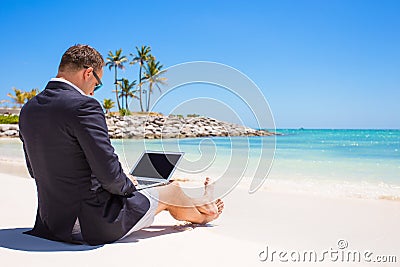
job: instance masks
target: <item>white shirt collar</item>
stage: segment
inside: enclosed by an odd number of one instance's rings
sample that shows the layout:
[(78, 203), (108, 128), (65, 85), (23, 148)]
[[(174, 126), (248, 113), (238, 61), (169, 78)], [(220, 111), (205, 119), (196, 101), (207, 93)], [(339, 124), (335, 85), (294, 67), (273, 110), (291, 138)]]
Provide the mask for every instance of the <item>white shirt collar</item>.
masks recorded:
[(75, 89), (80, 93), (83, 95), (87, 96), (81, 89), (69, 81), (62, 78), (53, 78), (49, 81), (54, 81), (61, 82), (65, 83), (71, 86)]

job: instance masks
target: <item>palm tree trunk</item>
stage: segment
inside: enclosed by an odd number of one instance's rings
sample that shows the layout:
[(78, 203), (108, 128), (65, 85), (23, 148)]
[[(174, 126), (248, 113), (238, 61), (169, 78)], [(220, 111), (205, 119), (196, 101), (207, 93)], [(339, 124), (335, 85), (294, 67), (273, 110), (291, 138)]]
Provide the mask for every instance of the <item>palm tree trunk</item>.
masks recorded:
[(147, 106), (147, 110), (145, 111), (149, 112), (150, 102), (150, 98), (152, 90), (152, 85), (153, 85), (151, 81), (149, 83), (149, 89), (147, 93), (148, 95), (148, 99), (147, 99), (148, 101)]
[(126, 95), (124, 92), (121, 98), (121, 104), (122, 108), (126, 110), (127, 108), (125, 104), (125, 101)]
[(141, 112), (143, 112), (142, 94), (142, 83), (141, 85), (142, 79), (142, 64), (140, 64), (139, 75), (139, 99)]
[(129, 111), (128, 102), (128, 94), (126, 94), (125, 97), (125, 106), (127, 111)]
[(121, 108), (118, 95), (118, 90), (117, 75), (117, 66), (113, 67), (115, 68), (115, 85), (116, 99), (118, 107), (118, 110), (122, 109)]

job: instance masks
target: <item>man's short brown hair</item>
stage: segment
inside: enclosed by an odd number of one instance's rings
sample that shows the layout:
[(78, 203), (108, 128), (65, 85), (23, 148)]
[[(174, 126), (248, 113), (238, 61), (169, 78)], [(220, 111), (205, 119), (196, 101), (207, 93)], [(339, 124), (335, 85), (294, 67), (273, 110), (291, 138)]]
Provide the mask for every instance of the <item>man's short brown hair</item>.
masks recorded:
[(76, 71), (86, 67), (92, 67), (97, 71), (101, 69), (104, 65), (104, 60), (101, 54), (96, 50), (88, 45), (76, 44), (78, 45), (71, 46), (63, 55), (59, 67), (59, 72), (70, 71)]

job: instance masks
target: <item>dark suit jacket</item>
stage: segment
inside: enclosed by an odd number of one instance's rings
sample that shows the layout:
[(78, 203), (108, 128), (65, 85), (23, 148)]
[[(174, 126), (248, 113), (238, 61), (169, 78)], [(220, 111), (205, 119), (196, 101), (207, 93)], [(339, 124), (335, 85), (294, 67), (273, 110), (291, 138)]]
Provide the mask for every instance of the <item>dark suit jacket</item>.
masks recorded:
[(43, 91), (24, 105), (21, 111), (19, 121), (20, 135), (24, 148), (27, 166), (31, 176), (35, 179), (38, 193), (38, 210), (34, 228), (28, 233), (37, 236), (59, 241), (74, 242), (71, 234), (75, 221), (79, 218), (83, 238), (87, 243), (94, 245), (112, 242), (122, 237), (139, 221), (149, 208), (149, 200), (138, 191), (123, 171), (109, 139), (104, 113), (98, 101), (90, 97), (83, 95), (71, 86), (65, 83), (51, 80)]

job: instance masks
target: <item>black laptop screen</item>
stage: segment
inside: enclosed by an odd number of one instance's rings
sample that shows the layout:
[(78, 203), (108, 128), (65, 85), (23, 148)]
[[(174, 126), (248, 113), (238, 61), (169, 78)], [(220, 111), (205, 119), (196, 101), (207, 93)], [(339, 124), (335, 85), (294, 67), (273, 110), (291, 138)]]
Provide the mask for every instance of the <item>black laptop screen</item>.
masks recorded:
[(138, 163), (134, 169), (131, 174), (138, 177), (145, 177), (163, 179), (168, 179), (175, 166), (179, 160), (181, 156), (180, 154), (167, 154), (153, 153), (145, 153)]

